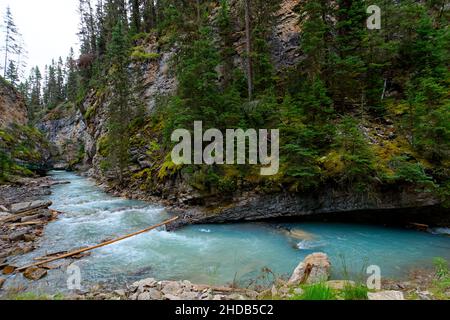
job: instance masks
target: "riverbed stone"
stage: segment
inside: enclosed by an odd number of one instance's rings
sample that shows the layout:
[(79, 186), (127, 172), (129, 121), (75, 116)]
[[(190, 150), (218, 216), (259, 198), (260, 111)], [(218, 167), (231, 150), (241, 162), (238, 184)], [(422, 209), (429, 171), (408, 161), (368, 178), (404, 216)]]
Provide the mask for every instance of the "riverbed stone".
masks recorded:
[(0, 219), (6, 219), (11, 217), (12, 216), (9, 212), (5, 212), (0, 210)]
[(298, 266), (294, 271), (288, 283), (290, 285), (310, 284), (322, 282), (329, 280), (330, 274), (331, 264), (328, 257), (325, 253), (313, 253), (305, 258)]
[(357, 284), (353, 281), (345, 280), (331, 280), (333, 281), (329, 281), (326, 283), (329, 288), (335, 290), (343, 290), (349, 287), (355, 287), (356, 285)]
[(161, 300), (162, 298), (162, 297), (161, 293), (157, 290), (153, 288), (149, 288), (144, 292), (140, 294), (139, 295), (137, 299), (137, 300), (144, 301), (157, 300)]
[(26, 242), (32, 242), (36, 240), (36, 236), (32, 234), (25, 234), (23, 240)]
[(39, 208), (48, 208), (52, 205), (52, 201), (46, 201), (36, 200), (38, 201), (25, 202), (13, 204), (11, 206), (11, 212), (16, 214), (19, 213), (32, 210)]
[(27, 233), (26, 231), (18, 231), (10, 234), (8, 238), (10, 242), (16, 242), (25, 240), (25, 237)]
[(182, 287), (180, 283), (176, 282), (167, 282), (163, 287), (161, 291), (164, 295), (170, 294), (171, 295), (176, 295), (182, 292)]
[(28, 217), (23, 217), (21, 220), (22, 223), (31, 222), (29, 221), (34, 221), (38, 220), (41, 216), (40, 214), (35, 214), (37, 215), (26, 216)]
[(16, 268), (17, 267), (8, 265), (3, 268), (2, 273), (5, 275), (9, 275), (13, 273), (16, 269)]
[(370, 300), (379, 301), (398, 300), (405, 300), (404, 295), (401, 291), (396, 291), (390, 290), (392, 291), (383, 291), (371, 293), (368, 293), (368, 299)]
[(30, 280), (34, 280), (33, 281), (41, 279), (47, 275), (47, 270), (42, 268), (35, 267), (31, 267), (27, 269), (26, 269), (23, 276)]
[(179, 297), (182, 300), (188, 300), (186, 301), (198, 300), (200, 295), (198, 292), (184, 292), (180, 294)]
[(147, 279), (141, 280), (134, 283), (130, 286), (130, 290), (134, 292), (136, 291), (141, 292), (141, 293), (145, 291), (146, 288), (151, 288), (156, 286), (157, 285), (157, 281), (153, 278), (149, 278)]
[(0, 279), (0, 290), (2, 288), (6, 280), (7, 279), (1, 278)]
[(114, 293), (118, 296), (122, 298), (126, 297), (126, 291), (122, 289), (118, 289), (120, 290), (115, 290)]
[(176, 301), (183, 300), (180, 297), (172, 294), (165, 294), (164, 297), (166, 300)]

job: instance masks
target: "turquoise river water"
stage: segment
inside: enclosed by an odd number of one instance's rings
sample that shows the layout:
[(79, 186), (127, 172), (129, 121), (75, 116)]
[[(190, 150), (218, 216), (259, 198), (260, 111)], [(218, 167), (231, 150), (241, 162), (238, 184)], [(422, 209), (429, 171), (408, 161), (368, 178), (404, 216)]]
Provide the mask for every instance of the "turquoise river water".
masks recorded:
[[(263, 281), (262, 268), (270, 268), (277, 276), (291, 274), (300, 261), (309, 254), (319, 251), (327, 253), (332, 261), (334, 278), (343, 277), (345, 273), (354, 278), (364, 275), (366, 266), (379, 265), (384, 277), (403, 278), (412, 268), (422, 268), (431, 266), (434, 257), (450, 258), (450, 238), (445, 235), (436, 235), (416, 231), (356, 224), (298, 223), (249, 223), (243, 224), (191, 226), (173, 233), (157, 230), (93, 251), (90, 256), (73, 262), (80, 268), (83, 288), (99, 283), (119, 287), (136, 280), (151, 277), (162, 280), (189, 280), (194, 283), (222, 285), (236, 282), (245, 285), (257, 279)], [(52, 188), (53, 193), (49, 198), (53, 203), (53, 208), (66, 213), (47, 226), (37, 250), (14, 261), (19, 266), (32, 262), (34, 258), (47, 254), (92, 245), (140, 230), (171, 217), (163, 207), (149, 203), (116, 198), (106, 194), (90, 180), (71, 173), (61, 172), (51, 172), (54, 178), (72, 182), (66, 185), (59, 185)], [(9, 288), (24, 286), (30, 289), (51, 292), (66, 290), (67, 275), (64, 267), (49, 272), (48, 276), (38, 282), (29, 282), (20, 275), (9, 278), (7, 284)], [(286, 229), (293, 230), (291, 234), (286, 233)]]

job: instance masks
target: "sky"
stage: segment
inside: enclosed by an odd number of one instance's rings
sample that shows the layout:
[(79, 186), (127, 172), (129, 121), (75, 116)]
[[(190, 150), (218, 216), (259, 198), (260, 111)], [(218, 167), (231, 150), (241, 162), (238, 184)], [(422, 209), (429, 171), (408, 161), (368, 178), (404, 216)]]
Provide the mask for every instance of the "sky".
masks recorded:
[[(57, 59), (61, 55), (64, 59), (68, 54), (71, 46), (73, 47), (76, 53), (79, 43), (77, 35), (79, 23), (79, 19), (77, 11), (78, 4), (78, 0), (0, 0), (0, 6), (2, 33), (0, 36), (4, 38), (3, 31), (3, 22), (6, 8), (9, 4), (16, 25), (23, 36), (28, 54), (28, 69), (36, 65), (40, 67), (42, 72), (45, 65), (50, 63), (53, 58)], [(0, 39), (1, 47), (4, 41)]]

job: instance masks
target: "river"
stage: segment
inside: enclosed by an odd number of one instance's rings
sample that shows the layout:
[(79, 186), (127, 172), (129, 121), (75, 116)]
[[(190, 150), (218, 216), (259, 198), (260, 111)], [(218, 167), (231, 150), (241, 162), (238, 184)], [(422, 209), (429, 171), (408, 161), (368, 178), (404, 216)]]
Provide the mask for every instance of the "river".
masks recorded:
[[(173, 233), (157, 230), (93, 251), (91, 256), (72, 262), (80, 268), (83, 290), (99, 283), (118, 288), (137, 280), (153, 277), (159, 280), (189, 280), (194, 283), (221, 285), (236, 282), (244, 286), (253, 281), (271, 281), (265, 277), (262, 268), (268, 268), (277, 276), (291, 274), (294, 268), (309, 254), (319, 251), (327, 253), (332, 261), (334, 278), (349, 276), (355, 279), (364, 277), (367, 265), (379, 265), (384, 277), (400, 278), (406, 276), (410, 269), (430, 267), (434, 257), (450, 258), (450, 237), (443, 235), (434, 235), (422, 232), (368, 225), (327, 223), (270, 223), (191, 226)], [(54, 186), (49, 200), (53, 201), (53, 208), (63, 212), (58, 219), (47, 226), (36, 251), (12, 260), (15, 265), (21, 266), (33, 262), (34, 258), (47, 254), (92, 245), (140, 230), (171, 217), (163, 207), (149, 203), (113, 197), (105, 193), (90, 180), (68, 172), (51, 172), (54, 179), (71, 181), (70, 184)], [(67, 291), (66, 267), (50, 271), (46, 278), (33, 282), (26, 280), (20, 275), (10, 277), (5, 288), (25, 287), (34, 291), (54, 293)], [(292, 230), (292, 234), (287, 234), (286, 229)]]

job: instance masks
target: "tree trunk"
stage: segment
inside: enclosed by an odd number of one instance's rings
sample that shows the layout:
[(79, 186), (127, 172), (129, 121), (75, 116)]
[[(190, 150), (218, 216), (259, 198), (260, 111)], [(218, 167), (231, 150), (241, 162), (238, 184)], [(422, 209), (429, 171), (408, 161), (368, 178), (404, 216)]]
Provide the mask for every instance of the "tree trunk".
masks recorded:
[(251, 24), (251, 0), (245, 0), (245, 24), (246, 42), (247, 64), (248, 89), (248, 94), (249, 100), (253, 100), (253, 76), (252, 53), (252, 42), (251, 35), (252, 37)]

